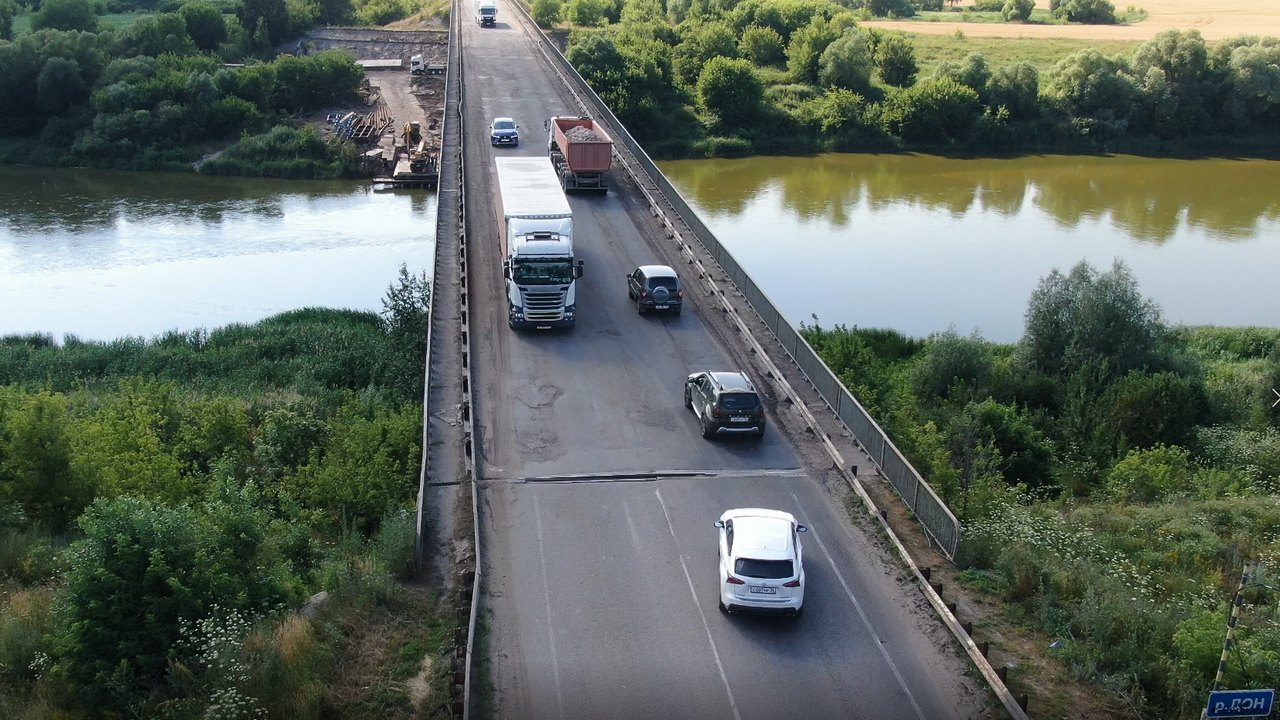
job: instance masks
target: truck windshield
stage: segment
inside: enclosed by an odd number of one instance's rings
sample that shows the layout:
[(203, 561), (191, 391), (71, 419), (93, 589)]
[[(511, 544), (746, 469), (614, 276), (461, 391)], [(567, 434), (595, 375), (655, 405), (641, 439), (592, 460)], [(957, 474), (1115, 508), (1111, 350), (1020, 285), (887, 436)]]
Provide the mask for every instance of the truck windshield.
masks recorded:
[(574, 278), (574, 269), (571, 261), (562, 259), (547, 261), (517, 261), (513, 267), (512, 280), (518, 284), (535, 285), (562, 285), (571, 283)]

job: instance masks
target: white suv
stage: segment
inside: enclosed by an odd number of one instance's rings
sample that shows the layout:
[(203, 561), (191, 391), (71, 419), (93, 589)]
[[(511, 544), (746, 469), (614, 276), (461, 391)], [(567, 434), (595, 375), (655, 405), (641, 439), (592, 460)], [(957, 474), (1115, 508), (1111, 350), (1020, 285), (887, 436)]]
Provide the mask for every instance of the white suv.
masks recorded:
[(742, 508), (725, 511), (715, 525), (719, 530), (719, 551), (720, 609), (724, 612), (749, 612), (800, 615), (803, 607), (804, 575), (800, 534), (808, 531), (790, 513), (760, 508)]

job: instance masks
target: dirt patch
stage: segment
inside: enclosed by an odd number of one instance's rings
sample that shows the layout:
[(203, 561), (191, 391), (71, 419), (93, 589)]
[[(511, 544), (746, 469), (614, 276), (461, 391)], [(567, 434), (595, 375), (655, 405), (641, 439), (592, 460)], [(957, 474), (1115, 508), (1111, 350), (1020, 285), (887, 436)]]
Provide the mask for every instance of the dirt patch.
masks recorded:
[[(1274, 3), (1267, 0), (1147, 0), (1143, 2), (1129, 3), (1124, 0), (1112, 0), (1119, 13), (1131, 5), (1146, 10), (1149, 17), (1139, 22), (1121, 25), (1050, 25), (1006, 23), (894, 21), (875, 20), (862, 22), (863, 26), (925, 34), (951, 34), (958, 31), (972, 37), (1054, 38), (1126, 40), (1147, 40), (1166, 30), (1198, 30), (1207, 41), (1214, 41), (1244, 35), (1280, 36), (1280, 16)], [(1048, 0), (1037, 0), (1037, 9), (1048, 10)], [(972, 3), (959, 3), (960, 8)]]

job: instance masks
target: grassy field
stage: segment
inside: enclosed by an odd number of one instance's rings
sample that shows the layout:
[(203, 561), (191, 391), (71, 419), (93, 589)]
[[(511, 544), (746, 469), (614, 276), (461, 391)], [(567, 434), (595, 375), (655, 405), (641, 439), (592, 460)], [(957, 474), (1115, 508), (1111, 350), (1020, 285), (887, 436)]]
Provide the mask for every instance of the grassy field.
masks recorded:
[(1071, 25), (1042, 21), (1049, 7), (1049, 0), (1036, 0), (1037, 7), (1031, 23), (992, 22), (999, 14), (964, 12), (971, 2), (956, 3), (960, 15), (968, 15), (968, 20), (947, 18), (957, 12), (924, 13), (918, 18), (907, 20), (875, 20), (866, 22), (868, 26), (903, 30), (914, 33), (947, 35), (959, 29), (970, 35), (1035, 38), (1072, 38), (1086, 40), (1147, 40), (1166, 30), (1197, 30), (1210, 42), (1243, 35), (1280, 36), (1280, 15), (1274, 2), (1266, 0), (1141, 0), (1137, 3), (1113, 2), (1122, 23), (1115, 25)]
[(958, 63), (973, 52), (983, 55), (992, 69), (1008, 66), (1020, 62), (1027, 62), (1035, 66), (1042, 76), (1057, 62), (1077, 51), (1090, 48), (1096, 49), (1107, 55), (1123, 54), (1128, 55), (1143, 42), (1136, 40), (1092, 40), (1065, 38), (1015, 38), (971, 36), (961, 29), (947, 35), (921, 34), (912, 35), (921, 77), (929, 76), (935, 67), (943, 62)]

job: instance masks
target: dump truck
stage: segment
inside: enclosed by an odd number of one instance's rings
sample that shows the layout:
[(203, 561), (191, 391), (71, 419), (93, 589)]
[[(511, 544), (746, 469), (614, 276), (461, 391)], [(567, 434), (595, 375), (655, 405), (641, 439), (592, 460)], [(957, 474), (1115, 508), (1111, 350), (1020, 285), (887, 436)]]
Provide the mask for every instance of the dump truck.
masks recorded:
[(553, 169), (541, 157), (523, 158), (495, 158), (497, 220), (507, 298), (508, 322), (513, 329), (547, 329), (573, 327), (576, 321), (576, 296), (585, 263), (575, 257), (573, 245), (572, 211)]
[(546, 126), (549, 133), (548, 142), (549, 157), (562, 186), (565, 191), (587, 190), (591, 191), (608, 192), (607, 172), (611, 166), (613, 141), (606, 131), (590, 117), (563, 117), (557, 116), (549, 119)]

